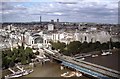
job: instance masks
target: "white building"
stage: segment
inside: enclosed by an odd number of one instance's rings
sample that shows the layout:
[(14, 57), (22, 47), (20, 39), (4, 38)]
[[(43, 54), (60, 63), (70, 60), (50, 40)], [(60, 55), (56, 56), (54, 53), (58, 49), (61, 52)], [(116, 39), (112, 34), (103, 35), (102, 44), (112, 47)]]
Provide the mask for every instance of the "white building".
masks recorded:
[(93, 42), (100, 41), (101, 43), (106, 42), (110, 40), (110, 36), (108, 32), (102, 31), (97, 32), (99, 31), (93, 31), (95, 32), (83, 32), (75, 33), (74, 36), (76, 41), (85, 42), (83, 41), (89, 42)]
[(28, 46), (32, 46), (34, 48), (42, 48), (44, 44), (44, 40), (42, 36), (42, 33), (38, 33), (32, 34), (28, 32), (26, 32), (24, 36), (25, 38), (25, 42)]
[(53, 31), (54, 29), (54, 25), (52, 24), (48, 24), (48, 31)]
[(74, 34), (70, 33), (62, 32), (58, 33), (53, 33), (52, 35), (52, 39), (51, 40), (55, 42), (59, 41), (62, 42), (66, 43), (67, 44), (71, 42), (72, 41), (74, 41)]
[(16, 27), (11, 24), (12, 25), (8, 25), (7, 27), (8, 31), (11, 31), (16, 30), (17, 27)]

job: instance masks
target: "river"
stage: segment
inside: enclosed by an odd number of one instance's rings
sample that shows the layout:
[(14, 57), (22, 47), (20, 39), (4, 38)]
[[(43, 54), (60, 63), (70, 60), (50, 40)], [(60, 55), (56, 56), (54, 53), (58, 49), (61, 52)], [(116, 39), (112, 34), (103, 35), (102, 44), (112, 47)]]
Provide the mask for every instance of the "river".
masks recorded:
[[(46, 62), (46, 63), (42, 65), (40, 64), (36, 64), (36, 65), (33, 69), (35, 70), (30, 74), (22, 77), (24, 78), (22, 79), (27, 78), (33, 78), (46, 77), (61, 77), (61, 74), (68, 72), (70, 72), (75, 71), (69, 68), (65, 67), (64, 67), (62, 71), (61, 68), (61, 64), (56, 62)], [(3, 74), (6, 75), (11, 72), (7, 70), (5, 70), (4, 69)], [(85, 76), (81, 76), (80, 79), (91, 79)]]
[[(46, 62), (46, 63), (42, 65), (40, 64), (35, 64), (37, 65), (33, 68), (34, 70), (35, 71), (30, 74), (23, 77), (30, 77), (28, 78), (33, 77), (61, 77), (61, 74), (68, 72), (72, 72), (73, 70), (69, 68), (65, 67), (63, 68), (65, 69), (61, 70), (61, 64), (56, 62), (49, 62), (51, 61)], [(118, 66), (118, 59), (120, 55), (118, 50), (117, 52), (113, 52), (113, 54), (112, 55), (104, 56), (99, 56), (94, 58), (90, 57), (86, 57), (85, 60), (86, 61), (100, 65), (113, 69), (120, 71), (118, 69), (119, 64)], [(6, 70), (4, 70), (3, 73), (3, 75), (6, 75), (10, 73), (10, 71)], [(83, 76), (79, 78), (82, 79), (91, 79), (87, 77), (89, 76)]]
[(110, 55), (105, 56), (99, 55), (97, 56), (99, 57), (93, 57), (95, 58), (91, 57), (87, 57), (86, 56), (85, 61), (93, 63), (99, 65), (112, 69), (119, 71), (120, 71), (119, 67), (120, 67), (119, 59), (120, 55), (120, 48), (119, 50), (115, 50), (111, 52), (113, 53)]
[[(24, 77), (61, 77), (61, 74), (68, 72), (72, 72), (73, 70), (66, 67), (62, 68), (64, 69), (62, 71), (60, 67), (62, 66), (58, 63), (54, 62), (48, 62), (42, 65), (40, 64), (35, 65), (37, 66), (35, 67), (34, 68), (34, 72)], [(90, 79), (84, 76), (82, 76), (81, 79), (83, 78), (86, 79)]]

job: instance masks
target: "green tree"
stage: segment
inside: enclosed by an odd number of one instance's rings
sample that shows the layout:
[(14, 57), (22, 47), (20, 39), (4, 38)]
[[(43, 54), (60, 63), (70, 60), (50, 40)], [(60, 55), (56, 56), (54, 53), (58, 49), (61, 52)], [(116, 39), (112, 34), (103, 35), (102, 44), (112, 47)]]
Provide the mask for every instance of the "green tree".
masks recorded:
[(27, 62), (25, 54), (22, 54), (21, 59), (21, 63), (23, 64), (27, 64)]
[(74, 42), (69, 42), (71, 43), (67, 45), (67, 49), (71, 54), (75, 54), (79, 53), (81, 44), (79, 41), (72, 41)]
[(113, 47), (120, 48), (120, 42), (113, 42), (112, 45)]
[(10, 66), (11, 67), (15, 65), (15, 63), (21, 62), (22, 64), (26, 64), (31, 62), (31, 58), (34, 58), (34, 55), (31, 48), (27, 47), (25, 50), (23, 46), (18, 46), (18, 49), (14, 48), (13, 49), (12, 51), (9, 49), (2, 51), (2, 67), (8, 68)]
[(104, 50), (108, 49), (109, 48), (107, 43), (102, 43), (101, 47), (102, 45), (101, 49)]
[(86, 42), (83, 42), (81, 46), (80, 47), (81, 50), (79, 51), (84, 52), (88, 52), (88, 50), (87, 50), (89, 46), (90, 45)]
[(97, 51), (101, 50), (101, 44), (98, 40), (96, 43), (95, 41), (95, 50)]
[(32, 62), (29, 60), (33, 57), (33, 53), (31, 48), (27, 47), (26, 46), (25, 52), (27, 63), (28, 63)]
[(53, 49), (59, 50), (63, 50), (66, 46), (66, 44), (64, 43), (62, 43), (58, 41), (59, 42), (54, 42), (50, 43), (52, 44)]

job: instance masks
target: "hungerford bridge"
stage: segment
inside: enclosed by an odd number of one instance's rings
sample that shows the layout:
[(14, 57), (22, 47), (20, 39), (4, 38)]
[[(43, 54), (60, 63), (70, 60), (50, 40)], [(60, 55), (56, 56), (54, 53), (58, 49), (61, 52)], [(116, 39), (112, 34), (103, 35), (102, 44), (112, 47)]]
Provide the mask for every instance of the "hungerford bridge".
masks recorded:
[(69, 67), (76, 70), (88, 75), (89, 75), (95, 78), (102, 79), (119, 79), (120, 75), (120, 72), (117, 71), (112, 69), (107, 68), (102, 66), (87, 62), (82, 60), (78, 60), (72, 57), (67, 56), (63, 55), (62, 55), (59, 53), (55, 52), (55, 51), (44, 48), (45, 54), (46, 55), (53, 59), (63, 62), (61, 64), (65, 66)]

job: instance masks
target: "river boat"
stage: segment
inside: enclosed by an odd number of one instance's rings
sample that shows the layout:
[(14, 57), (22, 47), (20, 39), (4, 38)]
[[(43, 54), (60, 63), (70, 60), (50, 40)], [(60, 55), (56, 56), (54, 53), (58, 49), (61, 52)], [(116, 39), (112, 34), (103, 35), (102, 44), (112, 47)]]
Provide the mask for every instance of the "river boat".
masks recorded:
[[(21, 70), (16, 72), (10, 68), (8, 68), (11, 72), (15, 72), (6, 76), (5, 75), (5, 79), (17, 78), (23, 76), (27, 75), (33, 72), (33, 69), (25, 70)], [(19, 67), (19, 69), (20, 69), (20, 68)]]

